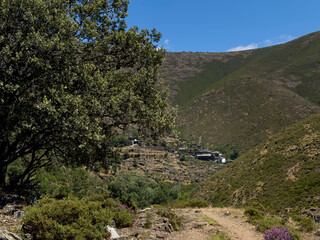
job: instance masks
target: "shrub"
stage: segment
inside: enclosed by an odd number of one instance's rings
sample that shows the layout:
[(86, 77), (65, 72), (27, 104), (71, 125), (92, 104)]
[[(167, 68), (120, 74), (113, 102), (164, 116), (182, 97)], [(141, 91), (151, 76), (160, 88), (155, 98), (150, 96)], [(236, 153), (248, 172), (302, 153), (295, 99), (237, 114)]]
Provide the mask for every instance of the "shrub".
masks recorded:
[(301, 217), (298, 222), (299, 228), (299, 230), (303, 231), (310, 232), (314, 231), (316, 228), (316, 226), (314, 222), (311, 218)]
[(261, 232), (263, 232), (269, 229), (273, 229), (272, 228), (280, 225), (279, 221), (275, 218), (269, 217), (264, 217), (264, 218), (259, 220), (256, 222), (257, 226), (257, 230)]
[(176, 202), (172, 202), (170, 205), (175, 208), (189, 208), (187, 207), (195, 208), (199, 208), (208, 207), (209, 204), (204, 200), (200, 199), (190, 199), (186, 200), (177, 200)]
[(252, 207), (248, 207), (247, 209), (246, 207), (244, 214), (248, 217), (248, 221), (251, 223), (254, 223), (264, 218), (264, 214), (263, 212)]
[(172, 209), (168, 208), (160, 208), (157, 213), (159, 215), (163, 217), (164, 217), (168, 218), (169, 222), (172, 226), (175, 231), (179, 230), (183, 223), (182, 221), (182, 217), (178, 216)]
[(45, 198), (39, 201), (32, 207), (28, 207), (25, 215), (23, 219), (23, 228), (24, 232), (29, 233), (34, 237), (34, 240), (53, 240), (57, 239), (62, 240), (71, 240), (75, 239), (84, 240), (100, 240), (107, 238), (108, 234), (105, 229), (106, 225), (110, 224), (114, 220), (117, 228), (127, 227), (132, 225), (134, 221), (134, 212), (125, 205), (120, 205), (112, 199), (109, 198), (105, 195), (102, 194), (98, 195), (94, 195), (81, 199), (74, 197), (59, 200), (50, 198)]
[(64, 240), (81, 239), (92, 240), (101, 240), (108, 237), (105, 227), (108, 223), (109, 225), (114, 214), (108, 209), (104, 209), (99, 202), (92, 202), (76, 199), (68, 199), (58, 200), (45, 198), (35, 203), (37, 204), (32, 207), (27, 208), (26, 214), (23, 219), (23, 231), (32, 235), (34, 240), (42, 240), (40, 239), (53, 240), (57, 239)]
[(289, 231), (286, 227), (275, 227), (269, 230), (265, 231), (264, 238), (266, 240), (292, 240), (291, 235)]
[(115, 214), (113, 220), (115, 221), (116, 227), (121, 228), (129, 227), (130, 225), (131, 227), (134, 222), (134, 220), (133, 213), (128, 209), (122, 209), (120, 210), (115, 212)]
[(212, 236), (212, 240), (230, 240), (229, 235), (228, 237), (227, 233), (220, 231), (217, 232), (217, 233)]
[(208, 207), (208, 203), (205, 201), (201, 199), (191, 199), (189, 202), (189, 206), (193, 208), (197, 207), (199, 208)]
[(134, 215), (135, 211), (131, 208), (130, 208), (126, 205), (121, 205), (116, 209), (115, 214), (113, 220), (115, 221), (116, 225), (116, 227), (121, 228), (132, 226), (132, 225), (134, 221)]
[(130, 158), (130, 155), (128, 151), (125, 151), (123, 155), (123, 159), (127, 159)]
[(144, 226), (144, 228), (148, 229), (149, 228), (152, 226), (152, 214), (151, 213), (147, 213), (146, 216), (146, 222)]
[(58, 165), (54, 165), (49, 168), (40, 170), (36, 178), (39, 183), (39, 187), (38, 191), (40, 195), (44, 196), (53, 197), (60, 199), (66, 197), (71, 194), (81, 198), (94, 194), (106, 192), (106, 186), (103, 180), (97, 177), (91, 175), (85, 170), (81, 168), (68, 168), (64, 166)]

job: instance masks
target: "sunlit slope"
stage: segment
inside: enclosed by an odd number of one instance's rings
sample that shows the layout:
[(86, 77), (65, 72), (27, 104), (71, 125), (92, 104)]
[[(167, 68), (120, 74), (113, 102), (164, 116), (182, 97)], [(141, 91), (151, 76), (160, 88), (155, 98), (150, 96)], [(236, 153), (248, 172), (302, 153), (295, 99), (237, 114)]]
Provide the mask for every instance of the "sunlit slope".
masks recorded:
[(183, 135), (192, 135), (197, 138), (202, 136), (202, 141), (214, 147), (221, 146), (232, 147), (243, 153), (285, 127), (305, 118), (310, 115), (320, 111), (320, 32), (316, 32), (288, 43), (272, 47), (248, 51), (233, 53), (168, 53), (166, 61), (162, 69), (162, 78), (168, 81), (172, 88), (173, 102), (179, 106), (178, 126)]
[(286, 208), (296, 208), (301, 209), (319, 206), (320, 202), (320, 114), (316, 114), (291, 126), (266, 142), (256, 147), (240, 157), (227, 167), (216, 173), (204, 183), (200, 193), (215, 205), (237, 205), (239, 206), (254, 202), (258, 202), (274, 210), (283, 210)]

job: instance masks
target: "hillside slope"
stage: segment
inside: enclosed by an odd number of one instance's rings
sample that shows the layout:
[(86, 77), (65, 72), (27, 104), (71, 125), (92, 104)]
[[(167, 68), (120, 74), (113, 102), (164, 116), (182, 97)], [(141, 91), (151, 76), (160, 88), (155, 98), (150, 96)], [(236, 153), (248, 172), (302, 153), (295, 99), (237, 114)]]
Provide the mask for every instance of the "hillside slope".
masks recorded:
[(202, 141), (213, 147), (223, 146), (229, 148), (234, 148), (243, 153), (258, 143), (263, 142), (280, 130), (310, 115), (320, 111), (320, 31), (300, 38), (288, 43), (266, 48), (241, 52), (227, 53), (168, 53), (164, 64), (162, 68), (161, 77), (170, 84), (173, 103), (179, 106), (178, 128), (184, 136), (191, 135), (197, 138), (202, 137)]
[(297, 208), (320, 207), (320, 114), (316, 114), (291, 126), (271, 139), (240, 157), (228, 166), (215, 174), (204, 183), (200, 193), (215, 205), (244, 205), (251, 202), (258, 202), (272, 209), (279, 210), (284, 210), (284, 208)]

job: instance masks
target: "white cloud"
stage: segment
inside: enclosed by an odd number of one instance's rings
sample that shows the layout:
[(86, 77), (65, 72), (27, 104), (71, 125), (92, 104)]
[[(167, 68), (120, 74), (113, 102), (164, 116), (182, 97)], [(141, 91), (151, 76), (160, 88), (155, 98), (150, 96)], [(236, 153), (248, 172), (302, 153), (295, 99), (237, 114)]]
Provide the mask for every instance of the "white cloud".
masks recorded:
[(282, 34), (284, 35), (280, 35), (273, 38), (269, 39), (263, 41), (264, 45), (264, 46), (268, 46), (280, 44), (285, 43), (294, 39), (296, 38), (292, 36), (287, 34)]
[(265, 44), (269, 46), (272, 45), (272, 40), (268, 39), (264, 41)]
[(165, 39), (164, 42), (168, 47), (170, 40), (169, 39)]
[(275, 38), (277, 41), (276, 45), (277, 44), (280, 44), (288, 42), (294, 39), (294, 37), (290, 35), (284, 34), (282, 35), (281, 35)]
[(285, 41), (289, 41), (293, 39), (293, 36), (285, 34), (281, 35), (278, 37), (278, 38)]
[(228, 50), (226, 51), (229, 52), (238, 51), (242, 51), (247, 50), (254, 49), (258, 48), (258, 44), (254, 43), (252, 43), (246, 46), (241, 46), (243, 45), (235, 47)]

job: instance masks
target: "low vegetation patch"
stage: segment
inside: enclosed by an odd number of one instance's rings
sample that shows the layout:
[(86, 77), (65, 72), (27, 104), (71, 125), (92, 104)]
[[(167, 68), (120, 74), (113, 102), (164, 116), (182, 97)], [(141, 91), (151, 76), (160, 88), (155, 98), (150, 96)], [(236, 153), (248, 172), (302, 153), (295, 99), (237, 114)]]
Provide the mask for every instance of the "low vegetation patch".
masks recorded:
[(293, 216), (293, 220), (296, 221), (300, 231), (308, 232), (312, 232), (312, 231), (316, 230), (316, 226), (313, 220), (313, 219), (307, 217), (297, 216)]
[(247, 206), (255, 202), (262, 204), (269, 210), (276, 212), (283, 211), (287, 208), (298, 211), (311, 208), (318, 205), (317, 200), (320, 190), (320, 181), (318, 176), (320, 167), (320, 157), (319, 153), (320, 145), (319, 141), (320, 135), (320, 115), (316, 114), (286, 129), (270, 139), (265, 143), (258, 146), (238, 158), (232, 163), (225, 168), (217, 172), (203, 183), (199, 189), (199, 195), (204, 195), (206, 199), (210, 199), (214, 206), (225, 205)]
[[(248, 219), (249, 220), (247, 221), (256, 226), (257, 230), (263, 233), (265, 233), (265, 239), (272, 240), (299, 240), (300, 238), (299, 234), (282, 219), (279, 218), (275, 216), (268, 216), (267, 212), (264, 212), (253, 207), (248, 207), (244, 212)], [(286, 238), (288, 236), (291, 238)]]
[(157, 212), (157, 214), (163, 217), (168, 218), (169, 223), (170, 223), (175, 231), (179, 230), (183, 223), (182, 218), (182, 217), (177, 215), (173, 209), (169, 208), (159, 208)]
[(189, 199), (187, 200), (178, 200), (174, 202), (170, 203), (170, 206), (174, 208), (201, 208), (208, 207), (209, 205), (205, 200), (199, 199)]
[(44, 198), (41, 200), (37, 201), (35, 205), (27, 208), (26, 214), (23, 219), (23, 231), (32, 235), (34, 240), (52, 240), (59, 239), (64, 240), (75, 239), (102, 240), (110, 236), (105, 227), (110, 224), (113, 220), (118, 228), (127, 227), (131, 226), (134, 221), (133, 213), (126, 207), (122, 207), (117, 203), (110, 199), (103, 198), (102, 196), (93, 196), (93, 197), (81, 199), (74, 197), (59, 200), (50, 198)]
[(200, 214), (201, 218), (205, 219), (210, 225), (214, 225), (217, 226), (220, 224), (213, 219), (207, 216), (208, 215), (201, 214), (201, 216)]
[(192, 199), (190, 196), (190, 192), (198, 186), (196, 184), (186, 185), (181, 184), (177, 183), (161, 182), (156, 182), (145, 176), (140, 175), (136, 173), (130, 172), (121, 172), (116, 179), (108, 184), (108, 190), (110, 191), (111, 197), (118, 199), (122, 202), (128, 205), (136, 206), (139, 208), (144, 208), (154, 204), (163, 205), (169, 205), (173, 207), (177, 207), (181, 208), (186, 207), (205, 207), (209, 205), (203, 200), (199, 199)]
[(211, 240), (231, 240), (227, 234), (228, 233), (226, 233), (222, 231), (219, 231), (211, 237)]

